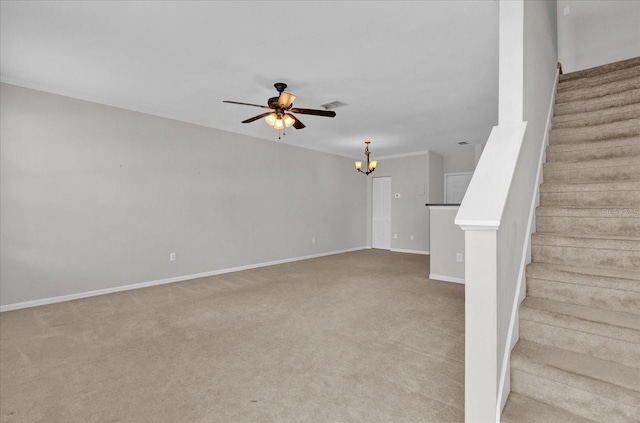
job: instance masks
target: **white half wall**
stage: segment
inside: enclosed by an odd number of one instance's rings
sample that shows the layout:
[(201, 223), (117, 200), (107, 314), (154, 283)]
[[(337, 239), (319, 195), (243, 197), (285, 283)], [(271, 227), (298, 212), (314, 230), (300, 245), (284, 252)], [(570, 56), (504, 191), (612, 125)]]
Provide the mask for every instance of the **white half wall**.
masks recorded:
[(514, 343), (513, 334), (517, 337), (517, 308), (522, 279), (529, 252), (528, 247), (541, 158), (544, 150), (557, 70), (556, 13), (556, 2), (512, 0), (500, 2), (500, 36), (499, 125), (493, 128), (455, 221), (465, 230), (466, 263), (465, 268), (465, 334), (465, 422), (499, 422), (503, 404), (509, 392), (509, 372), (510, 352)]
[[(366, 243), (366, 178), (354, 171), (351, 159), (277, 142), (261, 140), (209, 128), (10, 85), (0, 84), (0, 166), (0, 302), (2, 306), (156, 281), (173, 280), (192, 275), (364, 247)], [(176, 261), (169, 261), (169, 253), (176, 253)]]
[(465, 235), (462, 229), (454, 223), (459, 207), (455, 206), (430, 206), (430, 241), (431, 245), (430, 254), (430, 279), (442, 280), (460, 283), (464, 283), (465, 277), (464, 257), (465, 255)]

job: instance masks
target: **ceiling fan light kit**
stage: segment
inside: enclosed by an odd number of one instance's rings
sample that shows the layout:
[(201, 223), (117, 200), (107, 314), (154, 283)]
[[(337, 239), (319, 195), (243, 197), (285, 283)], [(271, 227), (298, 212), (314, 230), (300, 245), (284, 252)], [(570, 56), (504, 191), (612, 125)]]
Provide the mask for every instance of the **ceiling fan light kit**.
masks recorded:
[(366, 174), (364, 175), (368, 175), (376, 169), (377, 165), (377, 160), (370, 160), (370, 154), (369, 147), (370, 141), (365, 141), (366, 146), (364, 154), (366, 155), (367, 162), (366, 171), (362, 170), (363, 161), (355, 161), (355, 167), (357, 171)]

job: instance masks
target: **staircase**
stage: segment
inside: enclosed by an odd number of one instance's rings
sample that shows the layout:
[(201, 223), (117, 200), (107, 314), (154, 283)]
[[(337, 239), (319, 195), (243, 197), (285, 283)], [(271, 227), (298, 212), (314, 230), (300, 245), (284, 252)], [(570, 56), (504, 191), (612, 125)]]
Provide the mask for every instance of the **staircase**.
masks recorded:
[(511, 358), (511, 393), (502, 415), (501, 422), (640, 422), (640, 57), (560, 76), (546, 163), (543, 170), (544, 183), (540, 186), (540, 206), (536, 211), (536, 233), (531, 237), (532, 260), (526, 271), (527, 296), (520, 306), (520, 339), (513, 350)]

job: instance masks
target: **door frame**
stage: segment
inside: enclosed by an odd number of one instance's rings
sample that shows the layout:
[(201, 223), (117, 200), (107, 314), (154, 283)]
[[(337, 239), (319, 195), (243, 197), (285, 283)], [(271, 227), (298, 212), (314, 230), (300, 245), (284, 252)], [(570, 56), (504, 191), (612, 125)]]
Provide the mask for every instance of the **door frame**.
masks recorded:
[(389, 202), (389, 237), (388, 242), (389, 246), (388, 250), (391, 250), (391, 243), (392, 239), (391, 232), (391, 217), (392, 211), (391, 207), (392, 205), (391, 196), (391, 192), (392, 176), (381, 176), (377, 177), (371, 177), (371, 223), (369, 228), (371, 235), (371, 248), (380, 248), (378, 247), (374, 247), (374, 210), (374, 180), (387, 179), (389, 180), (389, 189), (390, 193)]
[(470, 172), (461, 172), (445, 173), (444, 176), (444, 203), (448, 205), (449, 202), (447, 198), (447, 177), (450, 176), (470, 175), (472, 176), (474, 172), (472, 171), (468, 171)]

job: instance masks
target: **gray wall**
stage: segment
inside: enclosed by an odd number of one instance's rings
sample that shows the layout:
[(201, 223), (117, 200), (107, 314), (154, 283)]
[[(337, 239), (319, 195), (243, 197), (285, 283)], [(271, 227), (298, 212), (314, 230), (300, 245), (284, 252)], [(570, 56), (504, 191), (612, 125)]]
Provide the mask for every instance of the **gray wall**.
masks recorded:
[[(0, 267), (0, 305), (6, 305), (268, 262), (366, 246), (367, 227), (364, 218), (367, 211), (366, 179), (354, 171), (351, 159), (240, 135), (4, 84), (1, 88)], [(177, 261), (169, 262), (169, 252), (177, 253)]]
[(444, 203), (444, 159), (441, 155), (429, 152), (429, 190), (428, 203)]
[(467, 152), (455, 155), (449, 156), (444, 156), (444, 174), (452, 173), (473, 172), (475, 168), (476, 163), (475, 150), (472, 146), (465, 146), (469, 147)]
[[(558, 51), (559, 60), (565, 73), (576, 71), (630, 58), (640, 56), (640, 1), (634, 0), (592, 0), (588, 1), (582, 0), (576, 1), (558, 0), (557, 5)], [(570, 7), (570, 14), (565, 16), (564, 11), (566, 7)]]
[[(429, 219), (428, 208), (424, 205), (428, 202), (429, 194), (429, 161), (428, 154), (387, 159), (382, 158), (378, 159), (378, 166), (375, 172), (367, 177), (367, 197), (368, 211), (367, 215), (368, 245), (371, 245), (370, 237), (371, 227), (371, 211), (372, 177), (381, 177), (388, 176), (392, 177), (391, 188), (392, 201), (391, 206), (391, 249), (425, 253), (429, 251)], [(394, 193), (400, 193), (401, 198), (394, 198)], [(392, 238), (394, 234), (398, 235), (397, 239)], [(365, 175), (359, 174), (363, 179)], [(414, 239), (409, 239), (412, 234)]]

